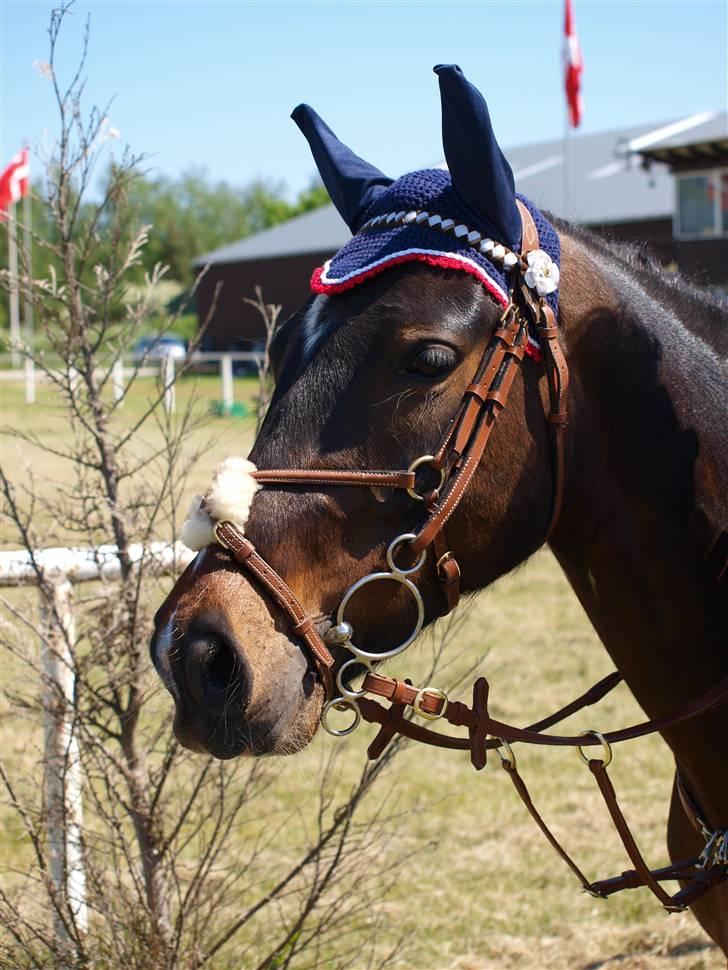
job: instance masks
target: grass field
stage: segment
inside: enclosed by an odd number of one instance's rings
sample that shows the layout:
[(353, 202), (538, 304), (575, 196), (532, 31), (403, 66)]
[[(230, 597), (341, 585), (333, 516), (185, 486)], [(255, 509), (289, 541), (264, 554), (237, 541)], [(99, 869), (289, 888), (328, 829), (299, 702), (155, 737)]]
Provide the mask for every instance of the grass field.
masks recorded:
[[(3, 380), (0, 384), (0, 407), (4, 428), (18, 428), (37, 436), (41, 441), (55, 446), (72, 441), (70, 428), (51, 386), (40, 381), (37, 386), (37, 402), (26, 406), (22, 384)], [(190, 443), (190, 450), (205, 441), (207, 459), (194, 468), (190, 482), (194, 489), (200, 490), (206, 488), (212, 466), (230, 453), (248, 453), (255, 425), (252, 404), (257, 385), (256, 378), (235, 378), (235, 400), (249, 406), (251, 410), (249, 417), (211, 418)], [(68, 474), (61, 461), (50, 460), (43, 449), (6, 436), (2, 443), (3, 462), (12, 470), (27, 462), (41, 481), (51, 482)], [(221, 383), (217, 375), (192, 375), (178, 379), (176, 386), (176, 411), (181, 414), (190, 403), (201, 416), (221, 397)], [(134, 394), (128, 396), (115, 418), (120, 424), (131, 426), (142, 414), (159, 393), (156, 378), (138, 379)], [(139, 447), (151, 451), (161, 442), (161, 435), (153, 422), (148, 422), (139, 436)]]
[[(667, 916), (643, 889), (604, 902), (587, 896), (541, 836), (493, 757), (484, 773), (474, 773), (464, 754), (409, 746), (383, 785), (398, 806), (397, 845), (408, 856), (384, 902), (386, 917), (378, 948), (384, 953), (403, 938), (407, 941), (393, 965), (410, 970), (608, 970), (716, 970), (725, 963), (689, 914)], [(456, 640), (447, 648), (457, 659), (443, 686), (479, 656), (491, 684), (491, 709), (495, 717), (524, 724), (564, 704), (611, 669), (610, 662), (552, 556), (543, 550), (532, 561), (478, 598)], [(573, 750), (519, 748), (519, 768), (544, 816), (590, 878), (614, 875), (629, 866), (590, 775)], [(671, 757), (659, 738), (652, 737), (619, 747), (610, 770), (624, 810), (653, 866), (666, 862), (664, 831), (672, 777)], [(282, 806), (303, 800), (312, 773), (332, 746), (340, 746), (344, 755), (340, 780), (342, 791), (358, 772), (372, 729), (364, 726), (346, 741), (320, 736), (309, 749), (284, 764), (269, 797)], [(209, 460), (193, 474), (192, 486), (203, 488), (211, 465), (225, 454), (244, 450), (250, 439), (250, 420), (213, 419), (199, 432), (209, 444)], [(596, 710), (585, 711), (564, 723), (564, 730), (608, 730), (640, 718), (641, 711), (622, 686)], [(20, 388), (3, 386), (3, 421), (33, 428), (40, 435), (63, 435), (63, 427), (54, 427), (52, 401), (44, 398), (34, 410), (23, 406)], [(30, 763), (36, 743), (24, 716), (3, 706), (3, 756), (15, 766)], [(390, 663), (387, 670), (417, 680), (428, 660), (418, 648)], [(24, 449), (18, 459), (41, 464), (47, 482), (53, 480), (54, 470), (38, 449)], [(26, 851), (4, 827), (6, 865)], [(195, 383), (202, 402), (219, 395), (217, 381), (202, 379)], [(161, 716), (168, 716), (170, 704), (160, 690), (155, 701)], [(179, 403), (193, 390), (192, 378), (178, 388)], [(251, 393), (250, 382), (237, 382), (241, 398)], [(4, 461), (12, 461), (16, 444), (5, 445)], [(123, 420), (128, 420), (140, 402), (130, 401)], [(292, 846), (301, 833), (291, 830), (286, 836)], [(250, 838), (248, 828), (236, 838)], [(469, 685), (459, 693), (467, 700)]]

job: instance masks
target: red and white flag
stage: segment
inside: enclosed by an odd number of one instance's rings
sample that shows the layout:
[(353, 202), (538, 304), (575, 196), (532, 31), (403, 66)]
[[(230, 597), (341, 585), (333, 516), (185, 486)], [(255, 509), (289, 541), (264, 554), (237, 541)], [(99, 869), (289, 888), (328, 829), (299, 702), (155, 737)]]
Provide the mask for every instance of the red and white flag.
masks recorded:
[(29, 193), (30, 187), (30, 173), (29, 150), (24, 148), (14, 156), (9, 164), (0, 177), (0, 219), (3, 219), (10, 205), (17, 202)]
[(583, 69), (583, 63), (581, 51), (575, 28), (571, 0), (565, 0), (564, 50), (565, 88), (571, 127), (579, 127), (583, 111), (583, 104), (581, 94), (581, 76)]

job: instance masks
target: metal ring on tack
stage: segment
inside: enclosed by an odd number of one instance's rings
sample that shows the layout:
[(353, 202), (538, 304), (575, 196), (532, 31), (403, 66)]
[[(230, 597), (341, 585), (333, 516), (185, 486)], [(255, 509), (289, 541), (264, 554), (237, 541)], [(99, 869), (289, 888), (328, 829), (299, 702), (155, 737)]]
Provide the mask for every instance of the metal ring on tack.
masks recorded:
[(374, 581), (381, 580), (393, 580), (406, 587), (412, 594), (416, 602), (418, 615), (413, 631), (406, 640), (396, 647), (388, 651), (378, 652), (365, 651), (358, 647), (351, 641), (346, 645), (346, 649), (353, 653), (356, 657), (372, 661), (384, 660), (396, 656), (412, 644), (420, 632), (424, 622), (424, 604), (417, 586), (402, 573), (395, 571), (369, 574), (356, 582), (346, 592), (339, 606), (337, 613), (337, 624), (344, 622), (343, 618), (345, 609), (354, 593)]
[(393, 573), (396, 573), (403, 576), (407, 576), (416, 572), (421, 568), (425, 561), (427, 553), (427, 549), (423, 550), (415, 564), (411, 567), (406, 569), (396, 565), (393, 557), (394, 551), (399, 544), (406, 541), (410, 542), (416, 538), (415, 533), (405, 533), (395, 538), (390, 544), (386, 553), (386, 560)]
[[(414, 472), (422, 465), (431, 463), (435, 460), (435, 456), (431, 455), (423, 455), (413, 461), (407, 469), (408, 472)], [(408, 488), (407, 493), (414, 499), (418, 501), (424, 501), (424, 497), (416, 492), (414, 488)], [(446, 473), (444, 468), (439, 469), (440, 481), (438, 485), (438, 490), (441, 490), (446, 480)]]
[[(605, 768), (612, 762), (612, 749), (609, 743), (602, 734), (593, 730), (587, 730), (579, 733), (580, 737), (596, 737), (602, 745), (604, 753), (604, 757), (601, 762), (603, 768)], [(588, 766), (591, 759), (587, 758), (582, 749), (582, 746), (578, 746), (577, 751), (582, 761)]]
[(370, 661), (362, 657), (354, 657), (343, 664), (339, 670), (336, 677), (336, 683), (344, 698), (348, 700), (355, 700), (364, 695), (365, 691), (363, 688), (353, 691), (344, 685), (342, 676), (347, 667), (357, 664), (366, 667), (368, 671), (372, 672), (373, 668)]
[[(329, 701), (324, 707), (321, 714), (321, 723), (325, 730), (331, 735), (337, 737), (343, 737), (353, 732), (359, 724), (361, 719), (361, 713), (357, 704), (352, 700), (342, 697), (336, 697)], [(328, 725), (328, 717), (329, 711), (333, 708), (340, 711), (350, 709), (354, 712), (355, 717), (351, 725), (343, 729), (337, 729)]]
[[(511, 768), (515, 771), (517, 766), (517, 762), (516, 757), (508, 741), (502, 738), (496, 738), (500, 745), (494, 749), (503, 764), (510, 764)], [(506, 750), (507, 756), (502, 754), (500, 750), (501, 745)]]

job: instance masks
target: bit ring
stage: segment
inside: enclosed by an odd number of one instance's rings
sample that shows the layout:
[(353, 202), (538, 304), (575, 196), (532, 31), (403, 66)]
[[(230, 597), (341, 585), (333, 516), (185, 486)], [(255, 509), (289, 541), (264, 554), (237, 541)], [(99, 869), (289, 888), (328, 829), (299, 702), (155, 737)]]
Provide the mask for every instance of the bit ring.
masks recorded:
[[(322, 711), (321, 716), (321, 723), (325, 730), (331, 735), (337, 737), (343, 737), (353, 732), (359, 724), (361, 719), (361, 713), (356, 703), (352, 700), (341, 697), (337, 697), (327, 702)], [(328, 717), (329, 713), (332, 708), (340, 711), (350, 709), (354, 712), (354, 720), (350, 725), (342, 729), (337, 729), (330, 726), (328, 722)]]
[(398, 582), (410, 591), (415, 601), (417, 609), (417, 617), (413, 631), (400, 645), (387, 651), (379, 652), (366, 651), (356, 646), (353, 642), (349, 641), (346, 648), (358, 658), (376, 662), (394, 657), (411, 645), (419, 634), (424, 623), (425, 609), (421, 595), (416, 585), (403, 574), (398, 571), (369, 574), (352, 585), (345, 594), (339, 606), (337, 613), (337, 624), (344, 622), (344, 611), (354, 593), (365, 586), (377, 580), (388, 580)]
[(343, 674), (347, 667), (354, 665), (365, 666), (369, 672), (373, 671), (372, 663), (367, 659), (362, 657), (355, 657), (346, 661), (341, 667), (337, 673), (336, 678), (336, 683), (343, 697), (348, 700), (355, 700), (364, 695), (365, 691), (364, 688), (354, 691), (345, 685), (343, 678)]

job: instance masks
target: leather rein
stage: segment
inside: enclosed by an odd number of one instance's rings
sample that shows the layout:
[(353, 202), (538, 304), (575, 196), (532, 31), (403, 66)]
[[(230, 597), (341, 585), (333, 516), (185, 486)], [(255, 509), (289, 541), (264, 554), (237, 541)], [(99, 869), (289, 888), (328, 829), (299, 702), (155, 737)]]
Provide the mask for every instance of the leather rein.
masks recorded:
[[(424, 606), (420, 592), (410, 576), (419, 571), (432, 548), (443, 597), (443, 616), (458, 606), (460, 591), (460, 568), (445, 536), (445, 525), (456, 510), (482, 458), (494, 424), (504, 406), (526, 350), (530, 321), (538, 334), (547, 380), (550, 406), (548, 420), (552, 431), (554, 491), (550, 519), (544, 541), (550, 538), (561, 511), (565, 473), (564, 436), (567, 420), (568, 368), (560, 346), (554, 311), (522, 281), (528, 252), (538, 249), (538, 233), (529, 211), (519, 202), (523, 231), (521, 263), (513, 269), (515, 284), (508, 304), (436, 452), (416, 459), (407, 470), (268, 469), (254, 472), (255, 480), (264, 485), (385, 487), (406, 490), (412, 499), (422, 503), (427, 514), (417, 532), (396, 536), (385, 553), (389, 571), (373, 573), (359, 580), (343, 595), (334, 626), (322, 637), (290, 588), (232, 523), (222, 520), (214, 525), (216, 539), (262, 586), (289, 618), (291, 632), (302, 640), (328, 697), (321, 716), (324, 728), (336, 737), (350, 734), (362, 719), (380, 726), (367, 755), (376, 760), (396, 735), (442, 748), (468, 750), (476, 771), (486, 767), (488, 750), (495, 750), (519, 797), (549, 842), (591, 895), (603, 898), (623, 889), (647, 886), (667, 911), (681, 911), (728, 876), (728, 829), (712, 826), (677, 773), (676, 785), (684, 810), (706, 843), (700, 856), (651, 871), (640, 852), (620, 808), (606, 768), (612, 760), (612, 744), (658, 732), (706, 712), (728, 700), (728, 677), (697, 699), (668, 714), (605, 734), (590, 730), (574, 736), (542, 733), (568, 716), (600, 700), (623, 680), (618, 672), (611, 673), (565, 707), (523, 729), (492, 718), (488, 712), (489, 682), (482, 676), (473, 684), (472, 705), (449, 700), (445, 692), (433, 687), (415, 688), (411, 683), (373, 672), (373, 663), (400, 654), (416, 639), (424, 623)], [(592, 774), (633, 867), (615, 878), (590, 882), (550, 830), (534, 804), (518, 769), (511, 742), (575, 747)], [(345, 619), (345, 608), (356, 591), (375, 581), (392, 581), (407, 588), (418, 607), (415, 628), (403, 643), (385, 652), (369, 652), (353, 643), (354, 629)], [(425, 720), (444, 720), (467, 731), (467, 736), (452, 736), (430, 730), (411, 719), (410, 710)], [(418, 492), (418, 470), (427, 466), (439, 476), (439, 486)], [(353, 722), (340, 730), (329, 725), (331, 710), (351, 710)], [(353, 655), (334, 672), (334, 660), (328, 645), (335, 645)], [(667, 879), (680, 879), (688, 884), (671, 897), (659, 883)], [(416, 561), (410, 567), (398, 566), (394, 554), (403, 546)], [(366, 669), (361, 689), (352, 690), (346, 673), (357, 674)], [(601, 745), (601, 757), (586, 757), (584, 748)], [(365, 694), (373, 694), (391, 703), (387, 708)]]

